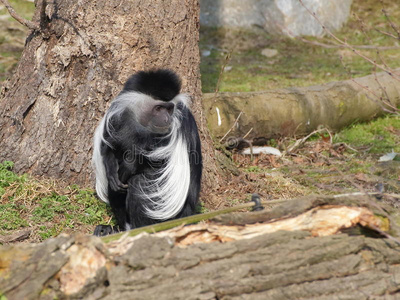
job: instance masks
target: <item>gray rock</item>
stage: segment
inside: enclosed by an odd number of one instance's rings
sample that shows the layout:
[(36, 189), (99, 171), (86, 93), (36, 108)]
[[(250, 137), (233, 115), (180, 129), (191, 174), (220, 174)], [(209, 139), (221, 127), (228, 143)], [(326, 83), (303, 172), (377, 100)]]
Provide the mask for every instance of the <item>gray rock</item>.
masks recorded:
[[(245, 1), (241, 0), (200, 0), (201, 10), (200, 21), (202, 25), (222, 27), (245, 28), (250, 28), (254, 26), (261, 27), (271, 33), (293, 36), (305, 35), (320, 36), (324, 34), (323, 28), (315, 19), (301, 4), (298, 0), (249, 0)], [(311, 11), (314, 12), (321, 22), (330, 30), (338, 30), (345, 23), (350, 13), (350, 9), (352, 0), (342, 0), (338, 1), (324, 0), (303, 0), (304, 5)]]
[(201, 10), (200, 19), (200, 23), (207, 26), (228, 27), (251, 27), (254, 25), (259, 25), (264, 22), (262, 14), (259, 11), (260, 2), (265, 1), (263, 0), (200, 0), (200, 6)]
[(201, 53), (201, 54), (203, 57), (207, 57), (211, 55), (211, 51), (209, 50), (203, 50)]
[(275, 56), (279, 53), (278, 52), (276, 49), (272, 49), (266, 48), (261, 51), (261, 53), (262, 55), (267, 57), (270, 58)]
[(347, 21), (350, 11), (352, 0), (342, 0), (338, 1), (324, 0), (303, 0), (304, 8), (298, 0), (267, 0), (259, 2), (262, 3), (262, 11), (265, 17), (265, 22), (263, 27), (269, 32), (274, 33), (283, 33), (292, 36), (308, 35), (317, 36), (322, 36), (324, 31), (320, 23), (307, 11), (305, 7), (316, 14), (321, 23), (331, 30), (335, 30), (340, 29), (343, 24)]

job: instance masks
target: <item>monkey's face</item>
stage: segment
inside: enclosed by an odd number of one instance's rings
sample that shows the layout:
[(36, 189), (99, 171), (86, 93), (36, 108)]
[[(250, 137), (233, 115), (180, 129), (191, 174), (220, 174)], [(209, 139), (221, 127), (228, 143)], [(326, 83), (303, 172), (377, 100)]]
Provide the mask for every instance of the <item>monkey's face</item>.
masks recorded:
[(170, 130), (172, 122), (172, 116), (174, 112), (174, 107), (175, 107), (174, 103), (155, 100), (145, 104), (147, 105), (143, 110), (139, 122), (153, 133), (160, 134), (168, 134)]

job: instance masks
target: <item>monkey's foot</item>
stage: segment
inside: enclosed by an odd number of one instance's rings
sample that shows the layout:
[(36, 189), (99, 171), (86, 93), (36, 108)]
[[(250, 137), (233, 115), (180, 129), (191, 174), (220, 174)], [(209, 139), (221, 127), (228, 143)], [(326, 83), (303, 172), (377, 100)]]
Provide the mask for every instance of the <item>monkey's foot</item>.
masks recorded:
[(97, 225), (94, 231), (94, 235), (97, 236), (104, 236), (115, 233), (118, 233), (119, 231), (117, 226), (105, 225)]

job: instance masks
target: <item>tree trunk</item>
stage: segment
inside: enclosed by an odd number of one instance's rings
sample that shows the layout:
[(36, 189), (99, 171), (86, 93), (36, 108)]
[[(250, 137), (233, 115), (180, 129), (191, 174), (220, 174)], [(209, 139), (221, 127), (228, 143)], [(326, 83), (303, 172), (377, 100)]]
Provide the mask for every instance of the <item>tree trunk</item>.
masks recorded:
[[(124, 236), (113, 242), (105, 243), (99, 238), (91, 236), (70, 237), (65, 235), (38, 245), (21, 244), (0, 247), (0, 299), (3, 292), (7, 299), (160, 299), (365, 299), (397, 299), (400, 285), (400, 242), (392, 237), (382, 238), (384, 231), (399, 236), (398, 227), (389, 219), (390, 208), (382, 206), (382, 202), (366, 196), (327, 197), (317, 196), (294, 199), (270, 211), (226, 215), (211, 223), (182, 227), (150, 235), (142, 234), (135, 237)], [(357, 228), (361, 228), (363, 233), (376, 238), (355, 234)], [(336, 233), (345, 230), (353, 230), (352, 235)], [(249, 225), (245, 222), (258, 223)]]
[(103, 0), (91, 1), (51, 1), (39, 0), (33, 21), (40, 23), (40, 28), (30, 33), (18, 67), (12, 79), (5, 83), (0, 98), (0, 160), (10, 160), (15, 162), (15, 171), (20, 172), (30, 172), (36, 175), (62, 178), (71, 183), (78, 183), (84, 185), (91, 183), (91, 149), (94, 130), (113, 98), (119, 93), (125, 80), (135, 71), (160, 67), (172, 68), (181, 76), (183, 83), (183, 91), (192, 95), (192, 108), (200, 128), (205, 156), (211, 158), (206, 160), (205, 175), (209, 183), (217, 169), (212, 146), (205, 123), (201, 105), (201, 86), (199, 70), (199, 4), (197, 0), (178, 0), (166, 1), (160, 0), (112, 1)]
[[(383, 72), (356, 79), (329, 83), (324, 85), (266, 91), (260, 92), (203, 94), (203, 103), (207, 120), (211, 133), (216, 137), (221, 138), (232, 128), (228, 137), (242, 137), (250, 131), (247, 138), (257, 143), (273, 137), (282, 136), (304, 135), (316, 130), (321, 124), (336, 131), (357, 121), (367, 121), (388, 111), (396, 112), (396, 108), (400, 106), (400, 82), (398, 77)], [(393, 72), (400, 75), (400, 68)], [(241, 112), (240, 117), (234, 127), (235, 121)]]

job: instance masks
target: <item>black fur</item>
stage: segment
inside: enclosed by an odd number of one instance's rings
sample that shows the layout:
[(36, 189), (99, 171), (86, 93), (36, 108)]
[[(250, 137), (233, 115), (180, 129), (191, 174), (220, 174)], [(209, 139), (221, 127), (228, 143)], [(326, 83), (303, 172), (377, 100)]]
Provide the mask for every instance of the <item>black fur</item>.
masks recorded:
[(181, 81), (179, 77), (172, 71), (167, 69), (160, 69), (162, 70), (141, 71), (131, 76), (127, 81), (124, 86), (123, 92), (134, 91), (142, 93), (148, 95), (152, 96), (156, 100), (168, 101), (172, 100), (175, 96), (179, 94), (181, 87)]
[[(112, 118), (111, 125), (115, 133), (111, 136), (103, 128), (103, 136), (107, 143), (101, 142), (100, 151), (105, 170), (108, 183), (108, 200), (118, 223), (119, 231), (127, 230), (126, 223), (130, 224), (131, 229), (156, 223), (161, 221), (149, 218), (144, 212), (144, 207), (149, 204), (148, 199), (142, 195), (141, 188), (146, 179), (158, 176), (157, 171), (165, 165), (166, 161), (151, 161), (142, 154), (146, 151), (150, 151), (169, 143), (169, 138), (164, 135), (156, 134), (141, 126), (131, 111), (126, 109), (123, 113)], [(186, 200), (180, 212), (173, 218), (180, 218), (194, 214), (199, 197), (202, 171), (202, 161), (200, 140), (196, 123), (190, 110), (179, 102), (175, 110), (180, 112), (181, 125), (178, 133), (182, 135), (188, 149), (190, 169), (190, 185)], [(130, 77), (120, 95), (126, 92), (133, 91), (149, 95), (158, 100), (170, 101), (180, 93), (180, 78), (170, 70), (157, 70), (146, 72), (139, 72)], [(104, 235), (117, 231), (109, 226), (99, 225), (95, 231), (95, 235)], [(110, 110), (115, 109), (116, 101), (111, 105)]]

